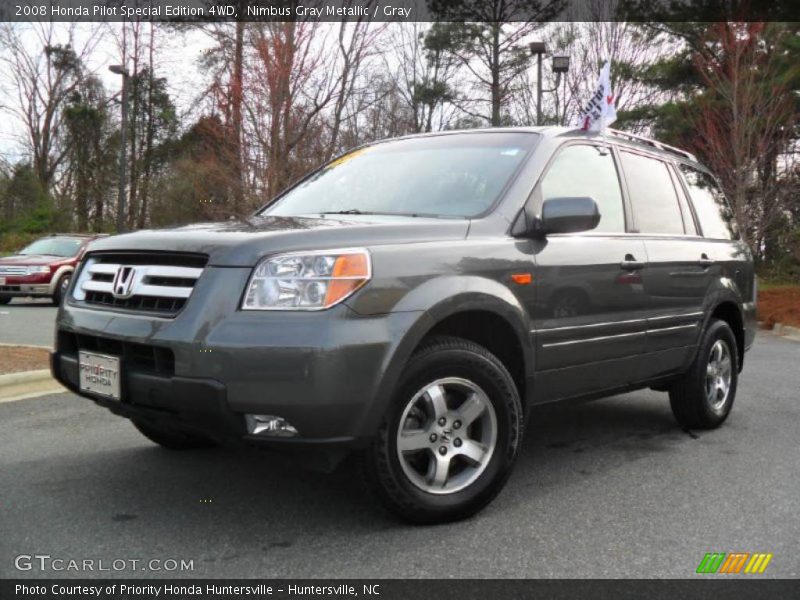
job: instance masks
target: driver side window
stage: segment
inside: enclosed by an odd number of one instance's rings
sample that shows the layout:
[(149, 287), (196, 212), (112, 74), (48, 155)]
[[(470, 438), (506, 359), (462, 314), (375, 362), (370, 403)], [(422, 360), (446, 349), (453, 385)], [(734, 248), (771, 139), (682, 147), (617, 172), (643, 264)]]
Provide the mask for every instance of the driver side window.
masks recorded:
[[(541, 201), (559, 197), (592, 197), (597, 203), (601, 217), (598, 226), (592, 231), (610, 233), (625, 233), (625, 222), (622, 195), (617, 171), (612, 153), (601, 154), (599, 147), (592, 145), (570, 145), (560, 151), (539, 183)], [(537, 212), (541, 211), (541, 206), (537, 206)]]

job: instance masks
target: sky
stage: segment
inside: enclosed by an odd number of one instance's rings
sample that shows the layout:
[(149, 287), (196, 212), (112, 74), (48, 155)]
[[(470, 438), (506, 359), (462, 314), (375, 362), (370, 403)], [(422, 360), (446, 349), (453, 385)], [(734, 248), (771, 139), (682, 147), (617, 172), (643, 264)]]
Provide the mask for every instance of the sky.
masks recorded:
[[(197, 64), (204, 50), (211, 46), (211, 42), (206, 35), (198, 31), (178, 32), (170, 31), (168, 35), (162, 33), (159, 42), (161, 46), (157, 56), (157, 74), (167, 77), (171, 97), (181, 115), (191, 110), (200, 92), (205, 86), (204, 74)], [(86, 69), (100, 78), (109, 96), (118, 92), (121, 85), (120, 77), (110, 72), (107, 66), (120, 63), (120, 58), (114, 35), (120, 33), (121, 23), (96, 24), (98, 23), (76, 25), (76, 46), (81, 47), (90, 38), (92, 30), (99, 26), (108, 28), (102, 40), (88, 57)], [(0, 162), (13, 163), (23, 158), (24, 144), (20, 142), (20, 135), (24, 135), (22, 124), (10, 111), (0, 109)], [(0, 106), (17, 104), (16, 91), (7, 68), (0, 62)], [(33, 52), (39, 47), (38, 39), (31, 29), (32, 24), (14, 24), (24, 32), (23, 40)], [(69, 23), (55, 23), (54, 27), (59, 43), (68, 40)], [(0, 47), (0, 54), (5, 50)], [(1, 24), (6, 27), (12, 24)]]

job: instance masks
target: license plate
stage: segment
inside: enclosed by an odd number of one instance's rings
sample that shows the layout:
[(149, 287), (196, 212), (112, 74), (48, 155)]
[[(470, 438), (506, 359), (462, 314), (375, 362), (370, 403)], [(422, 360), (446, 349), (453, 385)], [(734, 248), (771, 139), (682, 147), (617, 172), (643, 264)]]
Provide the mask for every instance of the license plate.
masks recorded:
[(101, 354), (79, 351), (79, 386), (82, 391), (90, 392), (116, 400), (120, 400), (120, 361), (118, 357)]
[(6, 277), (0, 277), (0, 285), (5, 285), (6, 283)]

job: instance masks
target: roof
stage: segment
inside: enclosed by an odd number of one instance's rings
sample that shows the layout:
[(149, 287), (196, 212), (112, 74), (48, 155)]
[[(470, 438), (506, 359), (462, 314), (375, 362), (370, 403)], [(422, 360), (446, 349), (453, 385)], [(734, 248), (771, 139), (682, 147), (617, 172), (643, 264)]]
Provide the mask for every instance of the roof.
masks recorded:
[[(469, 129), (447, 130), (407, 135), (396, 139), (402, 139), (464, 133), (480, 133), (501, 132), (505, 133), (522, 132), (535, 133), (549, 138), (564, 137), (583, 137), (596, 139), (602, 136), (600, 132), (588, 132), (579, 128), (559, 126), (523, 126), (519, 127), (492, 127)], [(676, 155), (686, 160), (698, 163), (696, 156), (689, 152), (673, 146), (668, 145), (653, 139), (624, 131), (608, 128), (607, 133), (617, 141), (623, 141), (633, 146), (643, 147), (651, 151), (654, 149), (669, 154)], [(379, 141), (392, 141), (392, 138)]]

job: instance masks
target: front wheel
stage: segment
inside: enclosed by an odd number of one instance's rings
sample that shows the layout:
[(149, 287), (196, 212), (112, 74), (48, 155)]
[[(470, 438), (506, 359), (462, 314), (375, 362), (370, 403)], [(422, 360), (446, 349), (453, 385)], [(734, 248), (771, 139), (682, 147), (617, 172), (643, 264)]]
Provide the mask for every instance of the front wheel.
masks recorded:
[(452, 521), (469, 517), (483, 508), (500, 492), (508, 478), (517, 455), (523, 432), (523, 412), (518, 392), (513, 380), (501, 362), (484, 348), (466, 340), (452, 337), (436, 337), (414, 354), (399, 385), (377, 437), (361, 457), (366, 480), (379, 499), (390, 511), (409, 522), (424, 524)]
[(61, 302), (65, 296), (70, 282), (70, 274), (63, 274), (56, 285), (54, 293), (52, 297), (52, 302), (55, 306), (59, 306)]
[(691, 429), (712, 429), (720, 426), (728, 416), (735, 398), (738, 380), (738, 351), (735, 336), (727, 322), (715, 319), (711, 321), (703, 335), (694, 361), (688, 371), (676, 382), (669, 389), (670, 404), (675, 418), (683, 427)]
[(0, 296), (0, 305), (6, 305), (10, 303), (13, 297), (9, 296)]

